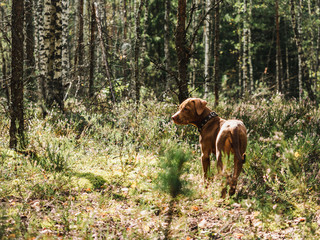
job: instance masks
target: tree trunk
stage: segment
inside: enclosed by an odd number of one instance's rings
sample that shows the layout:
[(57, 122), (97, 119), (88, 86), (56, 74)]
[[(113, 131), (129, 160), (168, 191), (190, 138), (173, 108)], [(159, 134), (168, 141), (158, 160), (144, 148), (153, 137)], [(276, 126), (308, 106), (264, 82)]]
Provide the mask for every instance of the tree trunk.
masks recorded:
[(294, 33), (294, 38), (297, 46), (298, 52), (298, 68), (299, 96), (299, 101), (302, 101), (302, 92), (303, 90), (302, 85), (303, 81), (308, 93), (308, 95), (311, 101), (315, 101), (315, 96), (312, 90), (308, 70), (306, 63), (305, 57), (303, 52), (301, 35), (302, 37), (301, 22), (301, 7), (299, 3), (298, 6), (298, 13), (296, 18), (295, 9), (295, 1), (291, 0), (290, 4), (291, 6), (291, 14), (292, 22)]
[(27, 97), (34, 100), (35, 98), (34, 91), (35, 93), (36, 87), (35, 78), (34, 74), (35, 70), (35, 59), (34, 54), (35, 50), (34, 26), (33, 21), (34, 21), (33, 8), (33, 0), (26, 0), (25, 3), (25, 10), (26, 32), (26, 80), (28, 93), (27, 91)]
[(64, 98), (64, 94), (62, 80), (62, 9), (61, 0), (53, 0), (53, 28), (51, 28), (55, 30), (54, 35), (54, 55), (53, 53), (54, 61), (54, 71), (53, 82), (52, 86), (54, 90), (53, 91), (53, 99), (59, 106), (60, 110), (64, 111), (64, 104), (63, 100)]
[[(62, 3), (62, 82), (63, 86), (68, 84), (68, 90), (69, 88), (70, 90), (72, 81), (69, 80), (69, 71), (70, 67), (69, 54), (68, 44), (69, 28), (69, 23), (68, 25), (69, 17), (69, 1), (67, 0), (62, 0), (61, 5)], [(64, 96), (63, 101), (65, 101), (66, 100), (68, 91), (67, 90), (65, 95), (64, 93)]]
[[(192, 70), (190, 74), (190, 78), (192, 85), (193, 92), (196, 88), (196, 61), (194, 57), (192, 57), (190, 61), (190, 66)], [(196, 17), (195, 15), (192, 19), (192, 31), (194, 31), (196, 27), (197, 23), (196, 21)], [(199, 5), (199, 0), (195, 0), (193, 4), (193, 8), (197, 9)], [(197, 42), (197, 39), (195, 39), (191, 46), (191, 51), (194, 51), (195, 47), (195, 42)]]
[(252, 35), (251, 31), (252, 13), (252, 4), (253, 6), (252, 0), (250, 0), (249, 13), (249, 17), (250, 27), (248, 29), (248, 59), (249, 77), (249, 88), (250, 94), (254, 89), (254, 82), (253, 71), (252, 54), (251, 49)]
[[(209, 13), (206, 17), (204, 29), (204, 73), (204, 98), (207, 99), (209, 90), (210, 77), (209, 74), (210, 54), (210, 15)], [(206, 0), (205, 3), (206, 4), (205, 11), (208, 12), (210, 8), (211, 0)]]
[[(318, 87), (317, 83), (318, 79), (318, 73), (320, 65), (320, 25), (319, 23), (317, 30), (317, 36), (316, 57), (315, 72), (315, 74), (314, 89), (316, 93), (318, 91)], [(320, 17), (320, 0), (318, 0), (317, 3), (317, 15), (319, 19)]]
[(12, 20), (11, 24), (12, 38), (12, 46), (11, 50), (12, 64), (12, 77), (10, 86), (11, 88), (11, 110), (10, 108), (11, 121), (9, 133), (10, 133), (10, 138), (9, 147), (15, 149), (18, 147), (25, 148), (24, 129), (24, 116), (23, 97), (24, 93), (23, 88), (23, 77), (24, 43), (24, 33), (23, 29), (24, 23), (24, 0), (12, 0)]
[(186, 47), (186, 31), (185, 27), (186, 15), (186, 0), (178, 0), (178, 18), (176, 32), (176, 49), (178, 61), (178, 83), (177, 81), (179, 91), (178, 95), (179, 101), (180, 103), (184, 101), (185, 99), (189, 97), (188, 89), (187, 72), (187, 66), (189, 57), (189, 53), (187, 48)]
[(127, 40), (128, 23), (127, 20), (127, 0), (123, 0), (123, 27), (124, 25), (123, 30), (123, 39), (126, 40)]
[(169, 49), (170, 45), (170, 11), (171, 7), (170, 0), (165, 0), (164, 3), (165, 12), (164, 15), (164, 51), (165, 71), (165, 75), (166, 89), (169, 89), (171, 84), (170, 81), (170, 75), (168, 74), (170, 67), (170, 53)]
[(135, 95), (135, 100), (137, 104), (139, 103), (140, 99), (141, 79), (140, 81), (139, 74), (139, 65), (140, 49), (141, 37), (140, 22), (142, 10), (142, 8), (144, 4), (144, 0), (140, 0), (140, 3), (136, 2), (137, 6), (136, 4), (135, 31), (135, 39), (134, 58), (134, 67)]
[(77, 95), (79, 90), (81, 94), (82, 93), (81, 86), (82, 82), (83, 70), (83, 65), (84, 45), (84, 35), (83, 31), (84, 25), (84, 13), (83, 9), (84, 4), (84, 0), (79, 0), (78, 3), (78, 31), (77, 46), (75, 58), (75, 69), (76, 73), (75, 76), (77, 80), (76, 93), (75, 95)]
[(282, 77), (281, 56), (280, 37), (280, 33), (279, 14), (279, 0), (276, 0), (275, 3), (275, 16), (276, 34), (276, 89), (280, 94), (282, 91)]
[[(239, 24), (238, 30), (239, 34), (238, 39), (239, 43), (238, 58), (238, 62), (237, 60), (238, 66), (238, 85), (239, 89), (238, 94), (240, 98), (243, 94), (243, 88), (242, 67), (242, 60), (243, 44), (242, 46), (243, 31), (241, 31), (241, 24)], [(240, 6), (241, 4), (241, 0), (237, 0), (237, 5)], [(239, 6), (238, 11), (239, 16), (241, 13), (241, 9)]]
[[(44, 0), (43, 7), (43, 21), (40, 18), (39, 22), (40, 24), (39, 28), (40, 40), (42, 43), (40, 47), (41, 75), (40, 83), (41, 85), (41, 91), (43, 99), (45, 105), (43, 105), (42, 104), (44, 113), (42, 114), (46, 115), (46, 111), (43, 107), (49, 105), (48, 104), (48, 89), (47, 85), (51, 80), (48, 73), (51, 71), (52, 65), (51, 63), (50, 65), (50, 56), (49, 58), (50, 53), (51, 31), (50, 32), (51, 20), (51, 0)], [(39, 11), (42, 10), (42, 5), (39, 1)], [(41, 25), (43, 25), (43, 29), (41, 29)]]
[(115, 97), (112, 83), (111, 78), (108, 61), (107, 62), (107, 57), (106, 50), (104, 44), (102, 33), (101, 24), (99, 17), (98, 6), (99, 5), (95, 2), (94, 4), (97, 27), (100, 40), (100, 44), (102, 51), (103, 62), (104, 62), (107, 79), (109, 83), (109, 86), (113, 103), (117, 102)]
[(92, 0), (91, 13), (91, 19), (90, 38), (90, 64), (89, 83), (89, 97), (93, 97), (94, 93), (94, 78), (95, 60), (95, 44), (96, 38), (95, 40), (96, 32), (96, 19), (94, 5), (93, 1)]
[[(287, 90), (286, 90), (285, 94), (289, 95), (290, 93), (290, 86), (291, 82), (290, 81), (290, 69), (289, 54), (288, 43), (286, 43), (286, 57), (285, 55), (286, 61), (285, 59), (286, 63), (286, 78), (284, 78), (286, 83), (282, 85), (285, 86)], [(287, 38), (287, 32), (285, 32), (286, 36), (286, 40)], [(285, 29), (287, 29), (286, 26)]]
[(244, 15), (243, 26), (243, 51), (242, 60), (243, 84), (243, 90), (245, 94), (247, 92), (248, 76), (248, 63), (247, 65), (248, 57), (248, 28), (247, 9), (247, 0), (244, 0), (243, 3), (243, 11)]
[[(4, 90), (5, 88), (5, 92), (7, 100), (7, 105), (10, 110), (10, 101), (11, 103), (10, 96), (10, 91), (9, 80), (7, 78), (7, 63), (5, 53), (2, 45), (2, 41), (0, 39), (0, 51), (2, 62), (2, 71), (3, 85), (1, 86)], [(1, 12), (2, 16), (2, 22), (5, 22), (3, 21), (4, 17), (4, 11)], [(1, 24), (0, 27), (2, 27)]]
[(215, 95), (215, 106), (218, 106), (219, 102), (220, 81), (219, 66), (219, 56), (220, 48), (219, 50), (220, 38), (220, 12), (219, 6), (220, 2), (218, 1), (216, 1), (215, 16), (215, 27), (214, 46), (214, 77), (215, 87), (214, 91)]
[(51, 1), (52, 0), (44, 0), (44, 35), (45, 33), (44, 42), (44, 47), (45, 55), (46, 67), (45, 71), (43, 75), (46, 79), (46, 83), (44, 87), (45, 89), (46, 87), (46, 95), (45, 97), (46, 107), (52, 107), (53, 103), (53, 95), (52, 91), (53, 91), (52, 87), (54, 75), (54, 38), (55, 40), (54, 33), (54, 31), (55, 33), (53, 21), (54, 21), (53, 16), (53, 7)]

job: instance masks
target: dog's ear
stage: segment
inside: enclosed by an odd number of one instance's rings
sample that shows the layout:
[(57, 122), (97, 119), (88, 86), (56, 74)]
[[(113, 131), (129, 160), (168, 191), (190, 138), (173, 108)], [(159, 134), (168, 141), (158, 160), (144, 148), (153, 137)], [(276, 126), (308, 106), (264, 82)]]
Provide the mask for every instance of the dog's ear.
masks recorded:
[(208, 103), (204, 100), (200, 99), (195, 99), (194, 102), (195, 102), (195, 106), (197, 114), (200, 115), (202, 114), (207, 104)]

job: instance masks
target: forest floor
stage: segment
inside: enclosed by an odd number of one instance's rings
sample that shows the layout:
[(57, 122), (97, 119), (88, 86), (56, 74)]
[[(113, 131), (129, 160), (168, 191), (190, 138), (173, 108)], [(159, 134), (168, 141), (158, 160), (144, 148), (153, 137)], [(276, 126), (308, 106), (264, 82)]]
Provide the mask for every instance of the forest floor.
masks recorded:
[[(0, 143), (0, 239), (180, 239), (320, 239), (320, 215), (319, 196), (316, 187), (301, 190), (287, 188), (290, 192), (289, 198), (279, 197), (284, 195), (260, 185), (265, 194), (260, 192), (259, 185), (254, 185), (255, 178), (251, 177), (260, 171), (252, 172), (255, 159), (251, 152), (254, 144), (249, 142), (248, 158), (240, 178), (236, 195), (232, 198), (220, 199), (221, 181), (220, 177), (213, 177), (209, 184), (204, 185), (201, 175), (200, 153), (195, 130), (188, 127), (189, 133), (182, 127), (178, 129), (177, 139), (163, 138), (177, 131), (177, 127), (170, 122), (170, 112), (175, 108), (170, 108), (167, 113), (163, 112), (161, 116), (151, 114), (147, 126), (137, 127), (138, 120), (132, 121), (132, 127), (136, 132), (131, 132), (126, 122), (115, 127), (109, 124), (102, 123), (96, 118), (87, 118), (86, 125), (78, 124), (81, 120), (68, 118), (61, 120), (61, 115), (44, 120), (34, 119), (28, 121), (29, 150), (16, 152), (7, 148), (8, 120), (2, 119), (0, 127), (1, 134)], [(186, 151), (191, 151), (191, 159), (186, 163), (187, 171), (181, 176), (187, 182), (188, 194), (182, 194), (173, 199), (158, 188), (157, 183), (161, 169), (161, 149), (177, 144)], [(152, 128), (152, 119), (161, 127), (163, 135), (156, 137), (158, 129)], [(268, 178), (267, 169), (259, 179)], [(167, 106), (159, 106), (160, 113)]]
[[(138, 154), (134, 156), (122, 156), (128, 161), (124, 170), (120, 159), (114, 158), (111, 162), (107, 152), (100, 149), (93, 150), (93, 146), (88, 146), (88, 149), (83, 149), (83, 157), (70, 166), (70, 172), (54, 174), (36, 169), (27, 162), (25, 156), (13, 153), (2, 164), (2, 178), (7, 178), (10, 174), (11, 181), (5, 187), (3, 179), (0, 202), (2, 211), (1, 220), (2, 239), (21, 237), (43, 239), (49, 239), (53, 237), (80, 239), (163, 239), (167, 230), (170, 207), (170, 199), (165, 195), (154, 189), (153, 180), (156, 176), (156, 166), (157, 157), (152, 155), (146, 156)], [(197, 166), (188, 177), (193, 197), (179, 197), (173, 204), (172, 222), (169, 228), (169, 237), (176, 239), (308, 239), (309, 233), (308, 220), (303, 215), (294, 217), (280, 214), (265, 215), (263, 210), (259, 211), (255, 206), (255, 201), (249, 197), (245, 199), (234, 198), (230, 199), (220, 199), (218, 189), (215, 185), (220, 183), (212, 182), (206, 187), (202, 184), (200, 166)], [(320, 207), (316, 224), (320, 226)], [(240, 188), (244, 181), (240, 179)], [(6, 196), (3, 195), (3, 190), (7, 192)], [(274, 202), (274, 209), (278, 206)], [(315, 233), (320, 234), (318, 229)]]

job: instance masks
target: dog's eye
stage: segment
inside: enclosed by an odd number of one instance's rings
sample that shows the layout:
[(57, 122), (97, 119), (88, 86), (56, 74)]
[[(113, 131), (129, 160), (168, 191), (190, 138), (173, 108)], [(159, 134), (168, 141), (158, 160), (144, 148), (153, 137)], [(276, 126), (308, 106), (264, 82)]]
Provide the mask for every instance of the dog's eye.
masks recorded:
[(184, 108), (183, 111), (189, 112), (191, 110), (188, 108)]

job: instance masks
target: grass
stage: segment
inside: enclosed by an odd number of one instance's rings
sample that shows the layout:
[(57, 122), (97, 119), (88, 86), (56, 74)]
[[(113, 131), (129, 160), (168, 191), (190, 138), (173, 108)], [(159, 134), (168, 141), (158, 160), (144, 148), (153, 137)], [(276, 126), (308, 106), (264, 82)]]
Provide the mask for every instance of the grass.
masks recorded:
[[(247, 161), (240, 177), (236, 197), (220, 200), (221, 179), (216, 178), (205, 187), (201, 178), (200, 150), (198, 144), (198, 132), (191, 126), (176, 126), (169, 120), (177, 105), (168, 102), (160, 102), (150, 99), (136, 109), (131, 103), (122, 103), (112, 107), (100, 104), (89, 111), (84, 105), (70, 101), (68, 114), (63, 115), (53, 111), (46, 119), (41, 119), (38, 110), (34, 107), (27, 108), (28, 146), (27, 151), (15, 152), (7, 148), (9, 121), (3, 114), (0, 118), (0, 239), (49, 239), (62, 237), (66, 239), (162, 239), (166, 237), (174, 239), (316, 239), (320, 237), (320, 213), (319, 200), (320, 172), (319, 159), (320, 111), (307, 102), (298, 104), (276, 96), (269, 100), (255, 101), (237, 104), (221, 104), (215, 111), (225, 118), (238, 118), (243, 120), (248, 128), (249, 142), (247, 152)], [(165, 175), (174, 169), (165, 160), (178, 158), (182, 153), (189, 153), (179, 177), (185, 194), (176, 194), (173, 201), (167, 184), (172, 174)], [(168, 218), (171, 214), (172, 218), (169, 225)]]

